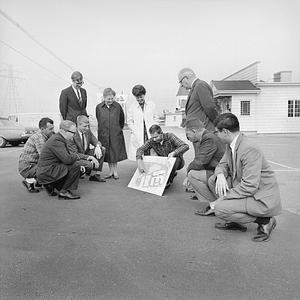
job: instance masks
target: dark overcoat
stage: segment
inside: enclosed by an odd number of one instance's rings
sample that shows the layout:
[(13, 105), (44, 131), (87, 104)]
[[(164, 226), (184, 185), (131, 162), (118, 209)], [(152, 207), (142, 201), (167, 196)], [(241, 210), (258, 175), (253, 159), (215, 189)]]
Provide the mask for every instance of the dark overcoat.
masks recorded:
[(110, 163), (115, 163), (127, 159), (127, 155), (125, 146), (125, 142), (123, 133), (123, 129), (125, 120), (124, 112), (120, 104), (115, 101), (108, 108), (104, 101), (97, 105), (96, 110), (96, 116), (98, 123), (98, 139), (101, 143), (106, 149), (105, 157), (104, 161)]
[(44, 145), (41, 152), (37, 166), (37, 179), (40, 184), (49, 184), (54, 182), (66, 176), (68, 172), (68, 165), (74, 164), (79, 157), (76, 153), (71, 153), (68, 148), (66, 139), (60, 133), (56, 133), (49, 138)]
[(63, 120), (69, 120), (73, 121), (76, 125), (78, 115), (83, 115), (87, 116), (86, 105), (87, 107), (87, 94), (85, 89), (81, 88), (80, 87), (80, 91), (82, 100), (81, 104), (79, 101), (76, 94), (75, 94), (74, 90), (71, 85), (70, 87), (69, 87), (63, 90), (62, 91), (59, 100), (59, 107)]
[(186, 121), (193, 119), (197, 119), (201, 120), (204, 124), (205, 128), (210, 131), (215, 131), (214, 121), (217, 116), (217, 112), (213, 97), (213, 92), (210, 86), (206, 82), (199, 79), (196, 79), (192, 86), (192, 87), (188, 96), (187, 102), (185, 107), (186, 117)]

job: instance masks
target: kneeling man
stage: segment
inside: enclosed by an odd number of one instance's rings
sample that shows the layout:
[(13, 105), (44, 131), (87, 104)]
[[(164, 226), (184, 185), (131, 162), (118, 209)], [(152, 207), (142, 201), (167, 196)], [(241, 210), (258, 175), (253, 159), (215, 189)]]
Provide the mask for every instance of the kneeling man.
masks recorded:
[(146, 143), (136, 150), (136, 157), (139, 171), (142, 173), (146, 171), (143, 161), (143, 155), (149, 151), (149, 150), (153, 149), (158, 156), (168, 157), (172, 157), (176, 158), (175, 163), (169, 177), (166, 187), (167, 188), (169, 187), (177, 173), (176, 171), (183, 168), (184, 164), (183, 154), (189, 149), (189, 146), (172, 133), (163, 133), (161, 127), (155, 124), (149, 128), (149, 132), (151, 136), (151, 138), (145, 142)]
[(58, 196), (61, 199), (75, 200), (80, 198), (80, 196), (73, 194), (71, 190), (77, 190), (80, 173), (80, 165), (76, 162), (79, 158), (77, 153), (71, 153), (67, 145), (68, 140), (72, 140), (76, 131), (76, 125), (71, 121), (65, 120), (60, 123), (59, 132), (55, 134), (45, 143), (40, 155), (37, 167), (37, 178), (39, 183), (44, 185), (44, 186), (51, 195), (56, 188), (59, 192)]
[(195, 157), (191, 163), (187, 166), (187, 178), (196, 194), (197, 195), (190, 198), (194, 200), (194, 197), (202, 202), (210, 201), (210, 205), (208, 205), (202, 209), (194, 211), (196, 215), (213, 215), (213, 204), (215, 200), (214, 196), (209, 189), (208, 185), (207, 185), (209, 177), (213, 175), (216, 167), (223, 156), (225, 151), (225, 144), (213, 133), (205, 129), (203, 123), (198, 119), (194, 119), (186, 121), (186, 137), (194, 144), (195, 152)]
[(44, 117), (39, 122), (39, 131), (30, 136), (23, 148), (19, 158), (19, 165), (18, 169), (20, 174), (24, 179), (22, 182), (27, 189), (30, 193), (36, 193), (40, 191), (37, 189), (36, 174), (36, 170), (38, 161), (42, 148), (47, 140), (51, 137), (54, 132), (54, 127), (53, 122), (50, 118)]
[[(74, 136), (72, 145), (70, 151), (77, 152), (80, 158), (78, 162), (81, 166), (84, 166), (87, 170), (86, 174), (91, 174), (91, 171), (95, 171), (95, 174), (91, 175), (89, 178), (90, 181), (101, 182), (107, 181), (103, 178), (101, 178), (101, 173), (105, 155), (105, 149), (91, 131), (88, 117), (84, 115), (79, 115), (77, 118), (77, 130)], [(95, 149), (89, 149), (91, 144)], [(94, 160), (91, 159), (94, 158)]]
[(276, 225), (276, 221), (274, 217), (280, 213), (281, 209), (281, 202), (279, 188), (273, 172), (262, 151), (244, 136), (240, 131), (239, 122), (236, 116), (231, 113), (224, 113), (215, 119), (215, 124), (218, 136), (227, 144), (226, 152), (215, 170), (215, 175), (209, 178), (210, 189), (215, 191), (217, 198), (214, 209), (216, 216), (225, 221), (224, 223), (216, 223), (214, 227), (224, 230), (236, 230), (247, 231), (245, 224), (253, 222), (258, 224), (257, 233), (251, 240), (258, 242), (269, 240), (272, 232)]

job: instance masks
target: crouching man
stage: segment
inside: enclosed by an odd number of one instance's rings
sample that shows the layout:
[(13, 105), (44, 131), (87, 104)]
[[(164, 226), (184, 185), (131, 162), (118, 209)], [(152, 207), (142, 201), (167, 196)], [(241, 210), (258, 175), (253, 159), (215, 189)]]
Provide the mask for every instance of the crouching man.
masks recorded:
[(77, 153), (71, 153), (67, 146), (68, 140), (72, 140), (76, 132), (76, 125), (71, 121), (65, 120), (60, 123), (59, 132), (55, 134), (45, 143), (40, 155), (37, 167), (37, 179), (39, 183), (44, 185), (50, 195), (53, 194), (54, 190), (58, 190), (59, 199), (75, 200), (81, 197), (70, 192), (77, 189), (80, 175), (80, 165), (76, 162), (79, 158)]
[(42, 148), (47, 140), (51, 137), (54, 132), (54, 127), (53, 122), (50, 118), (44, 117), (39, 122), (39, 131), (30, 136), (23, 148), (19, 158), (19, 165), (18, 169), (20, 174), (24, 179), (22, 182), (23, 184), (30, 193), (36, 193), (40, 191), (35, 187), (37, 186), (36, 179), (36, 170), (38, 161)]
[(271, 234), (276, 225), (276, 221), (274, 217), (280, 213), (281, 209), (281, 202), (279, 188), (273, 172), (269, 164), (265, 158), (261, 150), (250, 141), (240, 131), (239, 122), (236, 116), (231, 113), (224, 113), (215, 119), (215, 124), (218, 136), (223, 140), (226, 145), (226, 151), (220, 162), (216, 168), (213, 176), (209, 178), (210, 191), (215, 191), (216, 200), (214, 209), (216, 216), (225, 221), (224, 223), (216, 223), (215, 228), (223, 230), (238, 230), (245, 231), (248, 229), (243, 225), (253, 222), (258, 224), (257, 233), (251, 240), (258, 242), (270, 240)]
[(189, 148), (189, 146), (181, 140), (173, 133), (163, 133), (161, 127), (155, 124), (150, 127), (149, 131), (151, 138), (145, 142), (146, 143), (136, 150), (136, 157), (139, 171), (142, 173), (146, 171), (143, 161), (143, 155), (149, 151), (149, 150), (153, 149), (158, 156), (167, 157), (172, 157), (176, 158), (173, 168), (171, 172), (167, 183), (166, 188), (170, 187), (171, 183), (172, 183), (174, 178), (177, 174), (177, 170), (183, 169), (184, 163), (183, 155)]
[[(101, 178), (101, 173), (105, 155), (105, 149), (91, 131), (88, 117), (80, 114), (77, 118), (77, 130), (73, 138), (73, 143), (68, 144), (71, 151), (77, 153), (80, 159), (78, 163), (86, 169), (86, 173), (91, 175), (89, 178), (90, 181), (101, 182), (107, 181), (102, 177)], [(95, 149), (90, 149), (91, 144)], [(94, 174), (91, 173), (94, 171)]]

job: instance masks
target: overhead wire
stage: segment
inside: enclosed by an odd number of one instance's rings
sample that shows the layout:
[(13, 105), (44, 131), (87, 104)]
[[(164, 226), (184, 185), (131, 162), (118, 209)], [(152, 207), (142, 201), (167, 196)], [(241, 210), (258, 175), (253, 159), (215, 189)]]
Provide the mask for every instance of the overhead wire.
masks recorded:
[[(20, 30), (33, 41), (48, 53), (56, 59), (61, 63), (68, 68), (73, 71), (75, 71), (75, 68), (74, 68), (70, 65), (67, 63), (51, 50), (47, 47), (45, 46), (19, 24), (15, 21), (3, 11), (0, 8), (0, 14), (10, 22), (14, 25)], [(102, 90), (102, 87), (85, 77), (85, 81), (86, 81)]]
[(20, 51), (7, 43), (4, 41), (0, 39), (0, 42), (6, 46), (7, 47), (11, 49), (27, 59), (41, 68), (45, 70), (53, 75), (58, 78), (64, 81), (65, 82), (69, 82), (66, 79), (61, 77), (49, 69), (45, 67), (31, 58)]

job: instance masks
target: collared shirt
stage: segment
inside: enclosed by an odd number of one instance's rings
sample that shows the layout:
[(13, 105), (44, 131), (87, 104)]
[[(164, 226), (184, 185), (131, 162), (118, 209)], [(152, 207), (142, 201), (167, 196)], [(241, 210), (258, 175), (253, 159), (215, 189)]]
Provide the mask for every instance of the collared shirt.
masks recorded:
[(191, 89), (194, 83), (198, 78), (197, 77), (195, 78), (194, 79), (191, 84)]
[(181, 155), (186, 152), (189, 148), (189, 146), (172, 133), (163, 133), (163, 137), (162, 142), (156, 142), (151, 138), (145, 142), (146, 143), (139, 148), (138, 147), (136, 154), (136, 158), (139, 159), (143, 156), (145, 152), (151, 149), (153, 149), (157, 154), (159, 156), (167, 157), (170, 153), (174, 151), (175, 153), (175, 157)]
[(38, 131), (38, 132), (30, 136), (26, 143), (25, 144), (22, 152), (20, 156), (19, 161), (21, 161), (29, 163), (37, 163), (43, 146), (47, 140), (49, 138), (40, 131)]
[(232, 141), (230, 144), (231, 152), (232, 150), (232, 156), (234, 157), (232, 157), (234, 161), (235, 146), (238, 138), (240, 134), (238, 134)]
[(80, 97), (80, 99), (82, 99), (81, 92), (80, 93), (80, 89), (81, 88), (77, 89), (72, 85), (72, 87), (78, 99), (78, 93)]

